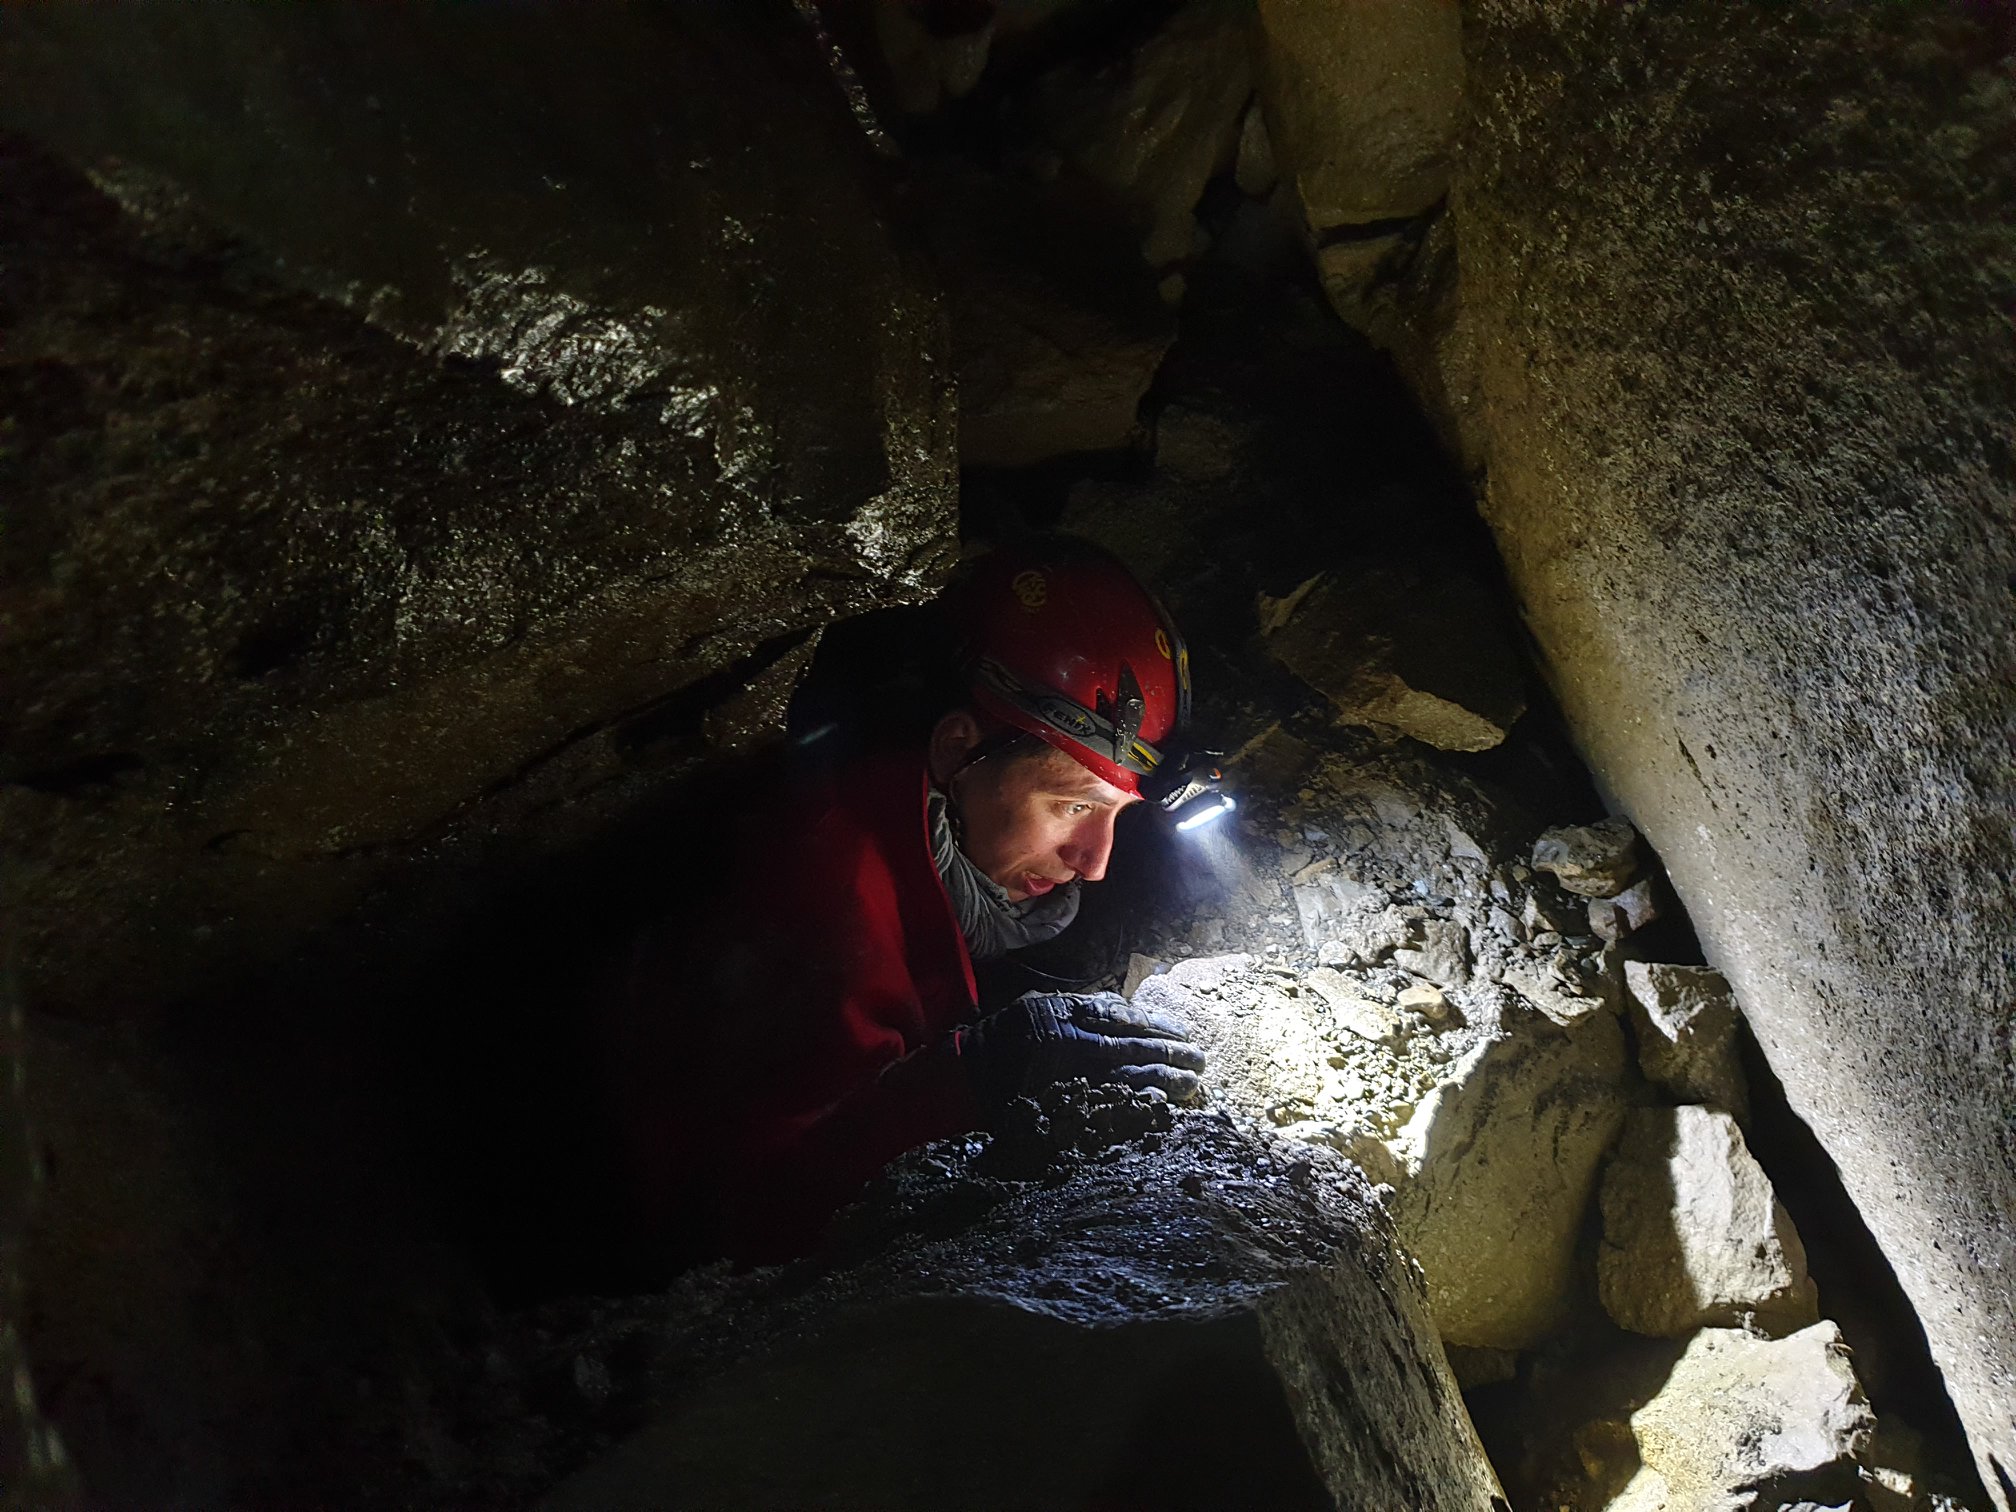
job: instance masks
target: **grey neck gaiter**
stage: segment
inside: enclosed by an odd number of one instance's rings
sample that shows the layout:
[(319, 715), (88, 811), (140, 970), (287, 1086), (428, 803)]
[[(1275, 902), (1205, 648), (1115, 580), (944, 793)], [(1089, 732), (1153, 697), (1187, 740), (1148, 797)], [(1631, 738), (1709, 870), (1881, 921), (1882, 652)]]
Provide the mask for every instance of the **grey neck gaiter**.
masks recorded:
[(962, 932), (974, 960), (994, 960), (1010, 951), (1052, 939), (1074, 920), (1079, 904), (1079, 883), (1074, 881), (1042, 896), (1017, 902), (976, 867), (957, 842), (947, 796), (934, 787), (929, 792), (927, 803), (933, 860), (950, 896)]

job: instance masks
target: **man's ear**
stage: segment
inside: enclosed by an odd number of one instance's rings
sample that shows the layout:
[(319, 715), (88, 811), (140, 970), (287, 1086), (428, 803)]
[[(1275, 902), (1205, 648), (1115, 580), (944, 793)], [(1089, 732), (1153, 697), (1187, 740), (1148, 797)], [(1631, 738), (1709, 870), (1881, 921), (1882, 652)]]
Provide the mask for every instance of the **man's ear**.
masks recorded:
[(983, 732), (977, 719), (967, 710), (954, 710), (940, 718), (931, 733), (929, 745), (929, 763), (932, 781), (943, 785), (981, 742)]

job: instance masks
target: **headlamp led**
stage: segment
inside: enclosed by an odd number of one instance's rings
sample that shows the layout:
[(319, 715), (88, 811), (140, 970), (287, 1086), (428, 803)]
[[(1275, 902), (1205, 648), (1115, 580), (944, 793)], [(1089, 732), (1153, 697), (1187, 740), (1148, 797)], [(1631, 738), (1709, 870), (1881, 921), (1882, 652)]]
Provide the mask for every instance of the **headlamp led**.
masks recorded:
[(1140, 779), (1143, 796), (1175, 819), (1178, 830), (1191, 832), (1220, 818), (1237, 806), (1232, 798), (1221, 790), (1223, 775), (1216, 763), (1222, 753), (1200, 751), (1192, 753), (1168, 753), (1154, 772)]

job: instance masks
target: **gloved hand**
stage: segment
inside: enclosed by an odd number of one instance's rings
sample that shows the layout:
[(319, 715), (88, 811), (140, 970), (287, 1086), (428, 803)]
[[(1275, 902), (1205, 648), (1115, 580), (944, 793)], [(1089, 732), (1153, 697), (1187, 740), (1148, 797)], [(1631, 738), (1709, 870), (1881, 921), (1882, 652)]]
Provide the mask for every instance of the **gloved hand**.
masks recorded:
[(998, 1104), (1016, 1096), (1029, 1095), (1055, 1082), (1076, 1077), (1161, 1091), (1173, 1101), (1187, 1101), (1198, 1093), (1205, 1056), (1180, 1024), (1165, 1015), (1134, 1007), (1112, 992), (1087, 995), (1032, 992), (958, 1035), (958, 1050), (984, 1100)]

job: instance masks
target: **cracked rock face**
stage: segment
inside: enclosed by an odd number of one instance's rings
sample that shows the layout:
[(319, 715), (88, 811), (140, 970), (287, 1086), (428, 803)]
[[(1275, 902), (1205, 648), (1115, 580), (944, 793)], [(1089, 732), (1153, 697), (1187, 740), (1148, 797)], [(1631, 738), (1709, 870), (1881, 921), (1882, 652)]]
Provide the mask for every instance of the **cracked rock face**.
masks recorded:
[(731, 1508), (829, 1503), (897, 1508), (1211, 1504), (1430, 1512), (1504, 1507), (1423, 1309), (1419, 1282), (1364, 1178), (1335, 1155), (1237, 1131), (1228, 1121), (1081, 1084), (1053, 1088), (998, 1137), (931, 1145), (897, 1163), (844, 1220), (821, 1257), (738, 1283), (687, 1324), (661, 1311), (652, 1352), (679, 1364), (650, 1423), (562, 1486), (545, 1505), (601, 1509), (685, 1503)]
[(502, 852), (526, 860), (609, 825), (654, 785), (761, 727), (820, 626), (851, 612), (929, 595), (950, 559), (955, 441), (938, 315), (880, 222), (864, 145), (808, 38), (788, 15), (607, 12), (590, 24), (538, 10), (344, 13), (193, 7), (92, 18), (50, 10), (9, 28), (0, 48), (0, 119), (93, 174), (95, 183), (17, 139), (0, 158), (8, 204), (0, 404), (31, 443), (6, 458), (11, 517), (0, 555), (6, 607), (4, 811), (30, 999), (103, 1015), (157, 1001), (282, 950), (364, 898), (396, 895), (446, 864), (482, 876)]

